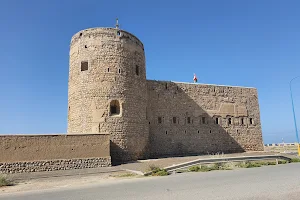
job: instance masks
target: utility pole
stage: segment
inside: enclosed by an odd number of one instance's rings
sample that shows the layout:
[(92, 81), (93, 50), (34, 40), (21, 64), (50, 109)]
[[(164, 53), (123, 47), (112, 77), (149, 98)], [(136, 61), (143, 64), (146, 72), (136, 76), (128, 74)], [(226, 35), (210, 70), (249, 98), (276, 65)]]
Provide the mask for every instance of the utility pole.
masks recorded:
[(298, 156), (300, 156), (300, 148), (299, 139), (297, 125), (295, 112), (293, 99), (292, 88), (292, 81), (295, 80), (295, 79), (300, 77), (300, 76), (296, 76), (298, 77), (294, 77), (290, 82), (290, 90), (292, 105), (293, 114), (294, 122), (295, 127), (296, 135), (298, 145), (297, 149), (298, 147)]

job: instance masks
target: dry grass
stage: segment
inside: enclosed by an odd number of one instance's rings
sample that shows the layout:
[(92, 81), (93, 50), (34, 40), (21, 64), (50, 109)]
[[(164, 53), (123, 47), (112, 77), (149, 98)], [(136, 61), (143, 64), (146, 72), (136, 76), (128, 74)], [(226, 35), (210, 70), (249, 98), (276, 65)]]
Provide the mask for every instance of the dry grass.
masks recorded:
[(12, 181), (8, 180), (5, 176), (1, 175), (0, 176), (0, 187), (8, 186), (12, 186), (13, 185)]
[(149, 169), (151, 172), (151, 174), (149, 175), (154, 176), (165, 176), (169, 175), (169, 172), (166, 171), (168, 170), (162, 169), (159, 167), (155, 165), (151, 165), (150, 164)]

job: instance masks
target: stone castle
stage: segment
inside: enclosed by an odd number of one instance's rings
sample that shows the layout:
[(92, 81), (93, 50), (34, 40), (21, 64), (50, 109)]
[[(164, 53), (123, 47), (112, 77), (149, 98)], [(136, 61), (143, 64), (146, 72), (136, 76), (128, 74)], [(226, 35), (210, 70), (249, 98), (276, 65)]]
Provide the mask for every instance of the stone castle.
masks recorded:
[(124, 162), (140, 159), (173, 156), (195, 155), (222, 152), (226, 153), (263, 150), (263, 146), (257, 90), (253, 88), (238, 87), (164, 81), (146, 80), (146, 73), (144, 47), (142, 43), (138, 38), (123, 30), (117, 28), (92, 28), (81, 31), (74, 35), (71, 41), (68, 100), (68, 134), (28, 135), (0, 135), (0, 173), (18, 173), (105, 167)]
[(72, 37), (70, 48), (70, 60), (68, 94), (68, 134), (110, 134), (110, 154), (113, 161), (121, 162), (145, 158), (151, 158), (168, 156), (202, 154), (224, 152), (263, 151), (263, 145), (257, 89), (252, 88), (164, 81), (146, 80), (145, 56), (143, 43), (131, 33), (117, 28), (92, 28), (80, 31)]

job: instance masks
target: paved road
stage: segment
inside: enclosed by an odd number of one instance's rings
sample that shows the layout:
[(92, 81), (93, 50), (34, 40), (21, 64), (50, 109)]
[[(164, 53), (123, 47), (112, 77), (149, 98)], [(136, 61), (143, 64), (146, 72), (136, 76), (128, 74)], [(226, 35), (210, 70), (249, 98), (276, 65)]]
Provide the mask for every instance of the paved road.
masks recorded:
[(283, 199), (296, 200), (300, 199), (300, 164), (289, 164), (283, 165), (265, 167), (248, 169), (241, 169), (229, 171), (218, 171), (203, 173), (190, 173), (178, 174), (166, 177), (145, 178), (115, 181), (113, 182), (109, 181), (101, 184), (97, 184), (86, 186), (79, 188), (69, 188), (43, 191), (32, 193), (34, 192), (5, 195), (0, 195), (0, 199), (11, 200), (48, 200), (52, 199), (59, 200), (116, 200), (129, 200), (133, 199), (142, 200), (147, 200), (151, 199), (158, 200), (167, 200), (187, 199), (191, 200), (208, 199), (218, 200), (231, 199), (255, 200), (260, 199), (266, 200)]

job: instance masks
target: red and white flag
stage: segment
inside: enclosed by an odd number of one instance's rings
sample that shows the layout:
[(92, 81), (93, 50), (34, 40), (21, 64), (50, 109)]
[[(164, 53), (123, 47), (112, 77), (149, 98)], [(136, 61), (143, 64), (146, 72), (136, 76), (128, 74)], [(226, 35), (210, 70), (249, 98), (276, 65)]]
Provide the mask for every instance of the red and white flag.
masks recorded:
[(194, 74), (194, 78), (193, 79), (195, 84), (197, 82), (197, 78), (195, 72)]

